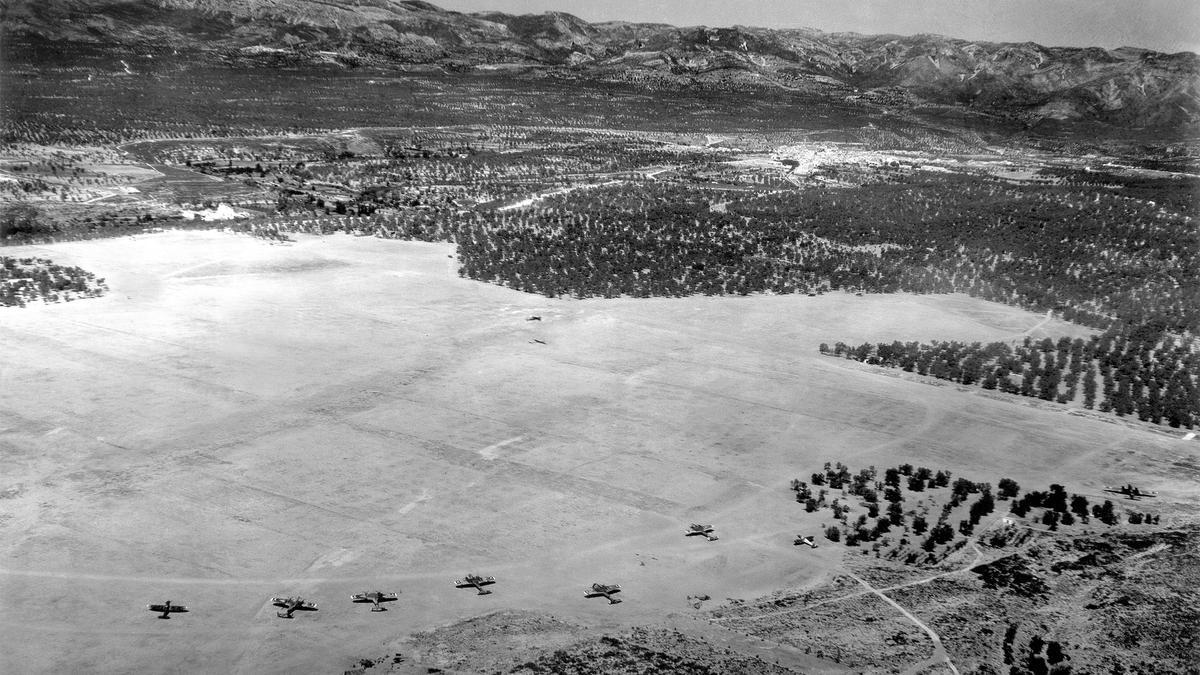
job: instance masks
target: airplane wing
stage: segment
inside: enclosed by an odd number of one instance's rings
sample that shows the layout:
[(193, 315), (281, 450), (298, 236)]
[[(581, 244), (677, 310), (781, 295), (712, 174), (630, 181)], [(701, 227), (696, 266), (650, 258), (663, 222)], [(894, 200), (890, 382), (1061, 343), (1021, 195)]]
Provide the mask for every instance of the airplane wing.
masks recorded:
[(156, 612), (163, 612), (167, 611), (167, 607), (165, 605), (157, 604), (151, 604), (147, 606), (148, 610)]

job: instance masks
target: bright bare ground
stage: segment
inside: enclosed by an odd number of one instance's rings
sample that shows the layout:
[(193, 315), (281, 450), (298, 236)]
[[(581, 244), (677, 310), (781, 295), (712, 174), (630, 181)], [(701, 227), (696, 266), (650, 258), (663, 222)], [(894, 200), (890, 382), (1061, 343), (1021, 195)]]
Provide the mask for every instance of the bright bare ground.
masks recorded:
[[(157, 672), (336, 672), (402, 635), (498, 608), (530, 608), (591, 625), (650, 623), (690, 611), (684, 597), (692, 593), (748, 598), (807, 583), (834, 566), (843, 548), (795, 549), (792, 535), (819, 531), (791, 499), (787, 482), (836, 459), (857, 467), (910, 461), (992, 482), (1004, 474), (1034, 486), (1056, 479), (1078, 489), (1131, 480), (1166, 493), (1178, 488), (1168, 479), (1143, 476), (1178, 455), (1178, 442), (1163, 436), (882, 375), (863, 366), (817, 355), (817, 344), (839, 340), (1015, 339), (1036, 325), (1035, 335), (1082, 334), (1079, 329), (1011, 308), (958, 296), (845, 296), (556, 301), (456, 277), (452, 246), (345, 237), (304, 237), (289, 247), (219, 232), (165, 234), (10, 250), (9, 255), (41, 254), (105, 275), (113, 291), (105, 299), (0, 311), (0, 628), (7, 643), (0, 660), (4, 672), (152, 671)], [(316, 600), (321, 611), (280, 621), (267, 598), (297, 594)], [(376, 589), (403, 592), (386, 614), (348, 603), (349, 593)], [(451, 588), (451, 580), (473, 570), (500, 578), (491, 597)], [(583, 600), (583, 587), (594, 581), (623, 584), (625, 604)], [(169, 598), (194, 610), (165, 622), (143, 606)], [(681, 536), (690, 521), (716, 524), (719, 542)]]

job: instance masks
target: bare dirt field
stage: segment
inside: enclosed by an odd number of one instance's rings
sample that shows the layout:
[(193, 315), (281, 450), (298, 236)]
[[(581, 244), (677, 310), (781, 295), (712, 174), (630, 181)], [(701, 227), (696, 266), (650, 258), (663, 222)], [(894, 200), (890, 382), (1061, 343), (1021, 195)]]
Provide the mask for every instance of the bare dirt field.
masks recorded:
[[(171, 233), (9, 250), (93, 270), (113, 289), (102, 299), (0, 311), (0, 593), (3, 672), (339, 672), (403, 636), (497, 610), (528, 610), (599, 630), (670, 624), (715, 641), (723, 628), (701, 621), (686, 597), (753, 598), (818, 582), (840, 563), (841, 546), (793, 547), (796, 532), (817, 533), (818, 521), (792, 500), (788, 482), (836, 459), (856, 467), (918, 463), (993, 482), (1002, 474), (1041, 488), (1053, 480), (1079, 492), (1131, 481), (1176, 501), (1187, 494), (1194, 475), (1171, 464), (1194, 459), (1195, 447), (1170, 436), (885, 375), (817, 352), (819, 342), (952, 339), (984, 341), (1085, 334), (1079, 327), (964, 296), (774, 296), (669, 299), (553, 300), (459, 278), (451, 246), (341, 236), (300, 238), (292, 246), (216, 232)], [(760, 657), (811, 670), (839, 668), (786, 646), (759, 644)], [(272, 595), (303, 595), (321, 608), (288, 621), (276, 618)], [(349, 603), (350, 593), (374, 589), (402, 592), (386, 613)], [(451, 581), (471, 571), (498, 577), (491, 596), (453, 588)], [(582, 598), (593, 581), (622, 584), (622, 604)], [(144, 605), (170, 599), (191, 612), (160, 621)], [(713, 523), (720, 541), (681, 536), (690, 522)]]

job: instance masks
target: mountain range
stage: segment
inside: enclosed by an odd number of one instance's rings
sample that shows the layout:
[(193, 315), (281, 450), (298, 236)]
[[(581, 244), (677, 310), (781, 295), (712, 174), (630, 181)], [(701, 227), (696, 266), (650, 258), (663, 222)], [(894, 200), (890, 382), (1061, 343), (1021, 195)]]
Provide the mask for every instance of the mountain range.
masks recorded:
[(0, 26), (5, 40), (87, 44), (115, 48), (190, 50), (216, 58), (261, 61), (264, 67), (319, 61), (347, 66), (415, 67), (531, 74), (622, 82), (644, 88), (788, 91), (896, 107), (944, 106), (1024, 122), (1092, 122), (1128, 129), (1189, 128), (1200, 123), (1200, 57), (1190, 52), (1168, 54), (1126, 46), (1118, 49), (1047, 47), (1032, 43), (977, 42), (927, 34), (911, 36), (830, 33), (812, 29), (716, 28), (618, 22), (590, 23), (565, 12), (525, 15), (451, 12), (418, 0), (15, 0), (0, 8)]

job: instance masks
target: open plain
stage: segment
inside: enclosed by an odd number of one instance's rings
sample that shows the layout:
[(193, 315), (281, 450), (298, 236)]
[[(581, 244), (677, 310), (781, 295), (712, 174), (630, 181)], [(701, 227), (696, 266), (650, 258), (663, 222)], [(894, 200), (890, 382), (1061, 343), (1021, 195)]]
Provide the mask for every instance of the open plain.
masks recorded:
[[(971, 395), (817, 354), (820, 342), (948, 339), (984, 341), (1087, 334), (1077, 325), (961, 295), (819, 295), (586, 300), (551, 299), (458, 277), (453, 245), (305, 234), (288, 246), (230, 233), (197, 231), (13, 248), (12, 255), (48, 255), (104, 276), (112, 292), (103, 298), (0, 313), (0, 522), (1, 672), (339, 672), (402, 637), (497, 610), (529, 610), (600, 630), (668, 624), (712, 642), (722, 638), (720, 625), (701, 621), (687, 597), (752, 598), (817, 584), (841, 564), (842, 546), (793, 547), (795, 533), (819, 534), (820, 517), (792, 501), (788, 482), (835, 458), (857, 467), (922, 463), (991, 482), (1003, 475), (1036, 486), (1054, 480), (1082, 493), (1131, 481), (1159, 493), (1168, 520), (1188, 504), (1195, 445), (1136, 424), (1109, 424), (1066, 413), (1065, 407)], [(837, 664), (731, 632), (723, 637), (792, 668), (838, 671)], [(277, 619), (269, 597), (302, 594), (320, 607), (291, 621)], [(402, 593), (382, 614), (348, 602), (350, 593), (377, 589)], [(470, 571), (498, 577), (493, 595), (479, 596), (450, 583)], [(622, 605), (583, 599), (583, 588), (595, 581), (623, 585)], [(144, 605), (170, 598), (191, 611), (159, 621)], [(690, 522), (714, 523), (719, 542), (681, 536)]]

